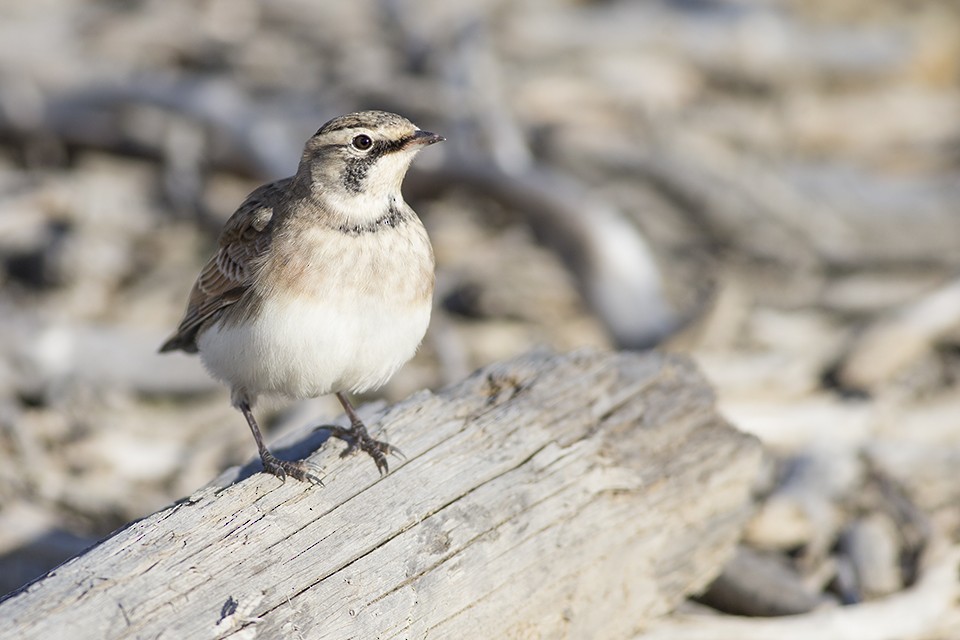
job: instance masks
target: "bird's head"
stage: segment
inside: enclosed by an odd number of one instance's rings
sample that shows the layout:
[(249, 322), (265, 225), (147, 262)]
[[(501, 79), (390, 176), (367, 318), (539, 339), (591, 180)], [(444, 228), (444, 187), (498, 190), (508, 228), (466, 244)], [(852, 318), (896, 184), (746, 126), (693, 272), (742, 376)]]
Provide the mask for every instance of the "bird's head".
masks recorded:
[(364, 111), (334, 118), (323, 125), (306, 143), (297, 176), (298, 180), (308, 182), (311, 193), (337, 212), (355, 219), (378, 214), (391, 198), (399, 197), (401, 183), (415, 155), (424, 147), (445, 140), (442, 136), (421, 130), (403, 116), (381, 111)]

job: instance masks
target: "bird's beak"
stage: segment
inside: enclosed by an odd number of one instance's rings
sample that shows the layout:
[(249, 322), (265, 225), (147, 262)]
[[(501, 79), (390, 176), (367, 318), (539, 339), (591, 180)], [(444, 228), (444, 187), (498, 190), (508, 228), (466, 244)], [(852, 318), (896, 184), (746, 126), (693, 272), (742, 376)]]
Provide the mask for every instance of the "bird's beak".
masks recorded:
[(425, 146), (444, 141), (444, 137), (427, 131), (417, 130), (408, 140), (407, 144), (403, 146)]

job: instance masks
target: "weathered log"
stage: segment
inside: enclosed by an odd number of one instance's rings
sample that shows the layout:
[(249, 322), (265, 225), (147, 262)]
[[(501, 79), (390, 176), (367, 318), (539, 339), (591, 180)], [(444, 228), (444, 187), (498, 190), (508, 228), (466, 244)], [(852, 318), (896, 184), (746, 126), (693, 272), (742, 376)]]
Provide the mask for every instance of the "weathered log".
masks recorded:
[(838, 367), (837, 380), (847, 388), (865, 390), (874, 390), (882, 384), (887, 383), (933, 350), (936, 343), (956, 328), (960, 322), (960, 279), (955, 279), (919, 298), (882, 315), (871, 323), (850, 348)]
[[(438, 394), (421, 393), (391, 408), (362, 412), (373, 432), (389, 431), (389, 439), (407, 454), (382, 478), (365, 458), (338, 460), (339, 445), (327, 442), (310, 459), (326, 468), (325, 487), (314, 487), (257, 473), (253, 463), (224, 486), (212, 485), (181, 502), (133, 524), (0, 603), (0, 638), (50, 638), (68, 631), (72, 638), (623, 638), (713, 580), (733, 550), (749, 510), (750, 486), (759, 464), (759, 442), (731, 428), (715, 411), (713, 394), (693, 365), (683, 357), (655, 354), (579, 352), (560, 356), (537, 352), (486, 368)], [(314, 447), (325, 430), (300, 439)]]

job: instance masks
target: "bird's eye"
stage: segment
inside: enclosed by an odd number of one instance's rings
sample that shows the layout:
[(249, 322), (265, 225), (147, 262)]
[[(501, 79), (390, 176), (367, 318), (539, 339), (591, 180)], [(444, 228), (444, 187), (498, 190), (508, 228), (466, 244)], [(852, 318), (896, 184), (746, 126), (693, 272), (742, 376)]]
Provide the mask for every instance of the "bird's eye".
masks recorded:
[(373, 142), (369, 136), (365, 134), (359, 134), (353, 138), (352, 142), (352, 146), (357, 149), (361, 151), (367, 150), (372, 146)]

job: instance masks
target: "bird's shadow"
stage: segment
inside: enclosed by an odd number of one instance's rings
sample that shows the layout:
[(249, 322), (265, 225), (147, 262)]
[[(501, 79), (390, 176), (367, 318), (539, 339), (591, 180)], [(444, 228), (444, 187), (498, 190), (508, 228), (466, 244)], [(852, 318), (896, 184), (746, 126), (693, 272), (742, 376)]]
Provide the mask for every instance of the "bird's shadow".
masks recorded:
[[(270, 451), (280, 459), (294, 461), (304, 460), (324, 446), (332, 446), (341, 441), (337, 438), (332, 438), (330, 429), (338, 427), (334, 424), (321, 424), (311, 428), (306, 435), (297, 434), (297, 439), (292, 442), (283, 442), (270, 446)], [(221, 486), (227, 486), (247, 479), (256, 474), (263, 472), (262, 462), (259, 457), (255, 457), (245, 464), (227, 470), (212, 483)]]

